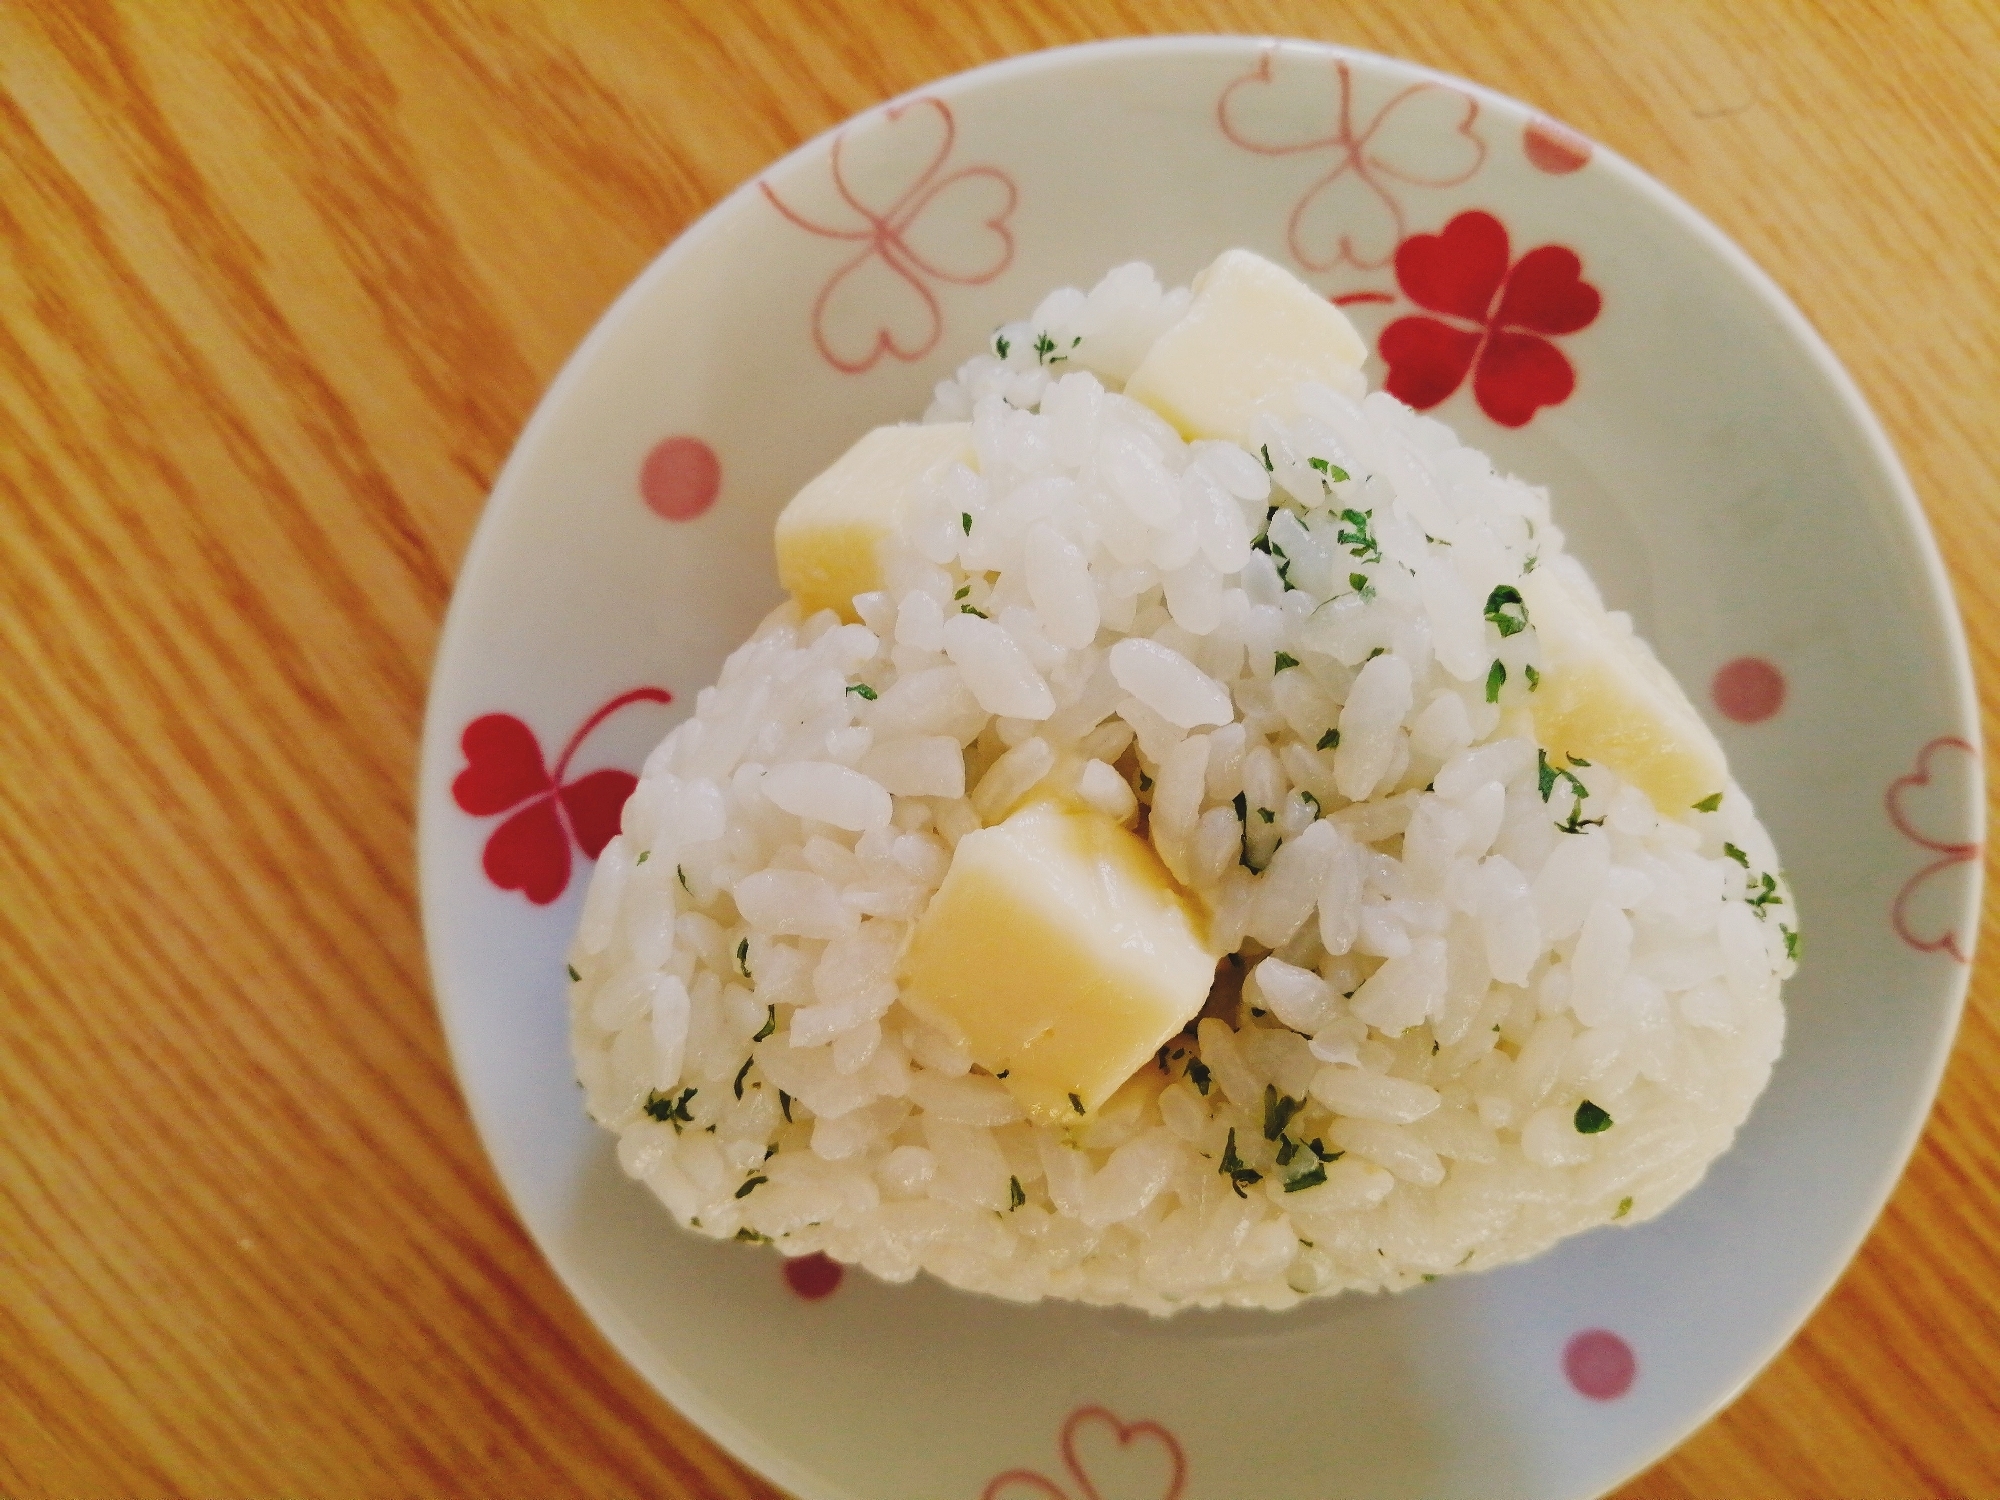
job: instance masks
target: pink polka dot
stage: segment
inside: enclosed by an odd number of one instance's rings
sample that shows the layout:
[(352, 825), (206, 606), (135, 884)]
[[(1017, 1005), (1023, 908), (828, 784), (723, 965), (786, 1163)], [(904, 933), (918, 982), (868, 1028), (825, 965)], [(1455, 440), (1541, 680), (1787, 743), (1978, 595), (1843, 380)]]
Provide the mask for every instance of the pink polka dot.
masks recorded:
[(1592, 1400), (1607, 1401), (1623, 1396), (1633, 1384), (1636, 1374), (1636, 1359), (1630, 1346), (1618, 1335), (1604, 1329), (1589, 1329), (1570, 1338), (1563, 1355), (1564, 1370), (1570, 1382), (1579, 1393)]
[(839, 1263), (820, 1253), (786, 1259), (784, 1265), (784, 1276), (791, 1289), (801, 1298), (813, 1302), (827, 1297), (837, 1289), (843, 1277), (843, 1268)]
[(1712, 682), (1712, 697), (1718, 710), (1727, 718), (1739, 724), (1756, 724), (1772, 718), (1782, 709), (1787, 690), (1784, 676), (1776, 666), (1762, 658), (1745, 656), (1732, 660), (1718, 670)]
[(1590, 161), (1593, 149), (1589, 141), (1564, 127), (1544, 118), (1535, 118), (1525, 128), (1523, 142), (1524, 152), (1531, 163), (1540, 170), (1551, 175), (1562, 175), (1579, 170)]
[(690, 521), (707, 511), (718, 497), (721, 481), (721, 465), (713, 449), (702, 440), (689, 436), (674, 436), (659, 442), (646, 456), (639, 475), (639, 490), (649, 509), (671, 521)]

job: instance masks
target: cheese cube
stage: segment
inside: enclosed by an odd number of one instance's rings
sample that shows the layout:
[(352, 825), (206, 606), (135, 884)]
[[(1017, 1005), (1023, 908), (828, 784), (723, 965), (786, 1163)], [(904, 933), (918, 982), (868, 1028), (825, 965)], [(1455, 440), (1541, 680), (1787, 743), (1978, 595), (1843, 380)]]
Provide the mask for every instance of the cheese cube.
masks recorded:
[(776, 520), (775, 539), (780, 583), (797, 601), (803, 615), (830, 608), (851, 624), (858, 618), (851, 602), (857, 594), (882, 589), (885, 546), (906, 532), (911, 509), (926, 482), (954, 462), (976, 465), (970, 423), (884, 426), (866, 434), (837, 461), (799, 491)]
[(901, 999), (913, 1012), (966, 1042), (973, 1060), (1003, 1081), (1032, 1118), (1046, 1124), (1076, 1123), (1106, 1101), (1202, 1009), (1215, 971), (1195, 910), (1143, 839), (1100, 812), (1038, 800), (997, 825), (961, 837), (944, 881), (917, 924), (901, 970)]
[(1367, 350), (1344, 313), (1281, 267), (1247, 250), (1233, 249), (1220, 256), (1193, 283), (1194, 297), (1184, 317), (1162, 334), (1126, 385), (1125, 393), (1152, 408), (1190, 440), (1209, 438), (1248, 444), (1252, 418), (1262, 410), (1286, 419), (1297, 415), (1290, 393), (1299, 382), (1318, 382), (1359, 398), (1363, 388), (1359, 372)]
[(1605, 765), (1646, 794), (1663, 817), (1686, 820), (1695, 804), (1725, 789), (1728, 774), (1722, 749), (1677, 682), (1645, 644), (1615, 620), (1583, 590), (1552, 569), (1529, 574), (1519, 582), (1530, 623), (1537, 632), (1542, 661), (1540, 681), (1529, 697), (1536, 739), (1558, 766), (1566, 755)]

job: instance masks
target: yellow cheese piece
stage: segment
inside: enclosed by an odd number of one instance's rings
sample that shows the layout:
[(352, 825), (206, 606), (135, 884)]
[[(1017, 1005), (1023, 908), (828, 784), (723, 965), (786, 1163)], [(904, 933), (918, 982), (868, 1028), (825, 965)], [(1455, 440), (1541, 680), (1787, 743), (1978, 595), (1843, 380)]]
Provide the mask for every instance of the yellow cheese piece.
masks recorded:
[(1104, 1103), (1202, 1008), (1215, 970), (1192, 906), (1144, 840), (1102, 813), (1037, 800), (999, 824), (961, 837), (942, 885), (917, 924), (901, 970), (901, 999), (914, 1013), (965, 1041), (974, 1061), (1002, 1080), (1034, 1120), (1051, 1125), (1074, 1124)]
[(1530, 697), (1536, 739), (1556, 764), (1569, 755), (1607, 766), (1646, 794), (1663, 817), (1686, 820), (1696, 803), (1724, 790), (1728, 779), (1724, 752), (1677, 682), (1643, 642), (1613, 621), (1602, 607), (1552, 571), (1531, 573), (1519, 582), (1530, 624), (1535, 628), (1542, 655), (1541, 680)]
[(909, 513), (925, 482), (955, 461), (976, 467), (970, 423), (882, 426), (866, 434), (836, 462), (800, 490), (776, 520), (775, 539), (780, 583), (797, 601), (803, 615), (830, 608), (851, 624), (858, 619), (851, 602), (856, 595), (884, 588), (884, 547), (906, 531)]
[(1297, 414), (1288, 402), (1292, 388), (1302, 382), (1319, 382), (1359, 398), (1365, 347), (1346, 315), (1283, 268), (1247, 250), (1235, 249), (1222, 254), (1193, 283), (1194, 297), (1183, 319), (1163, 333), (1126, 385), (1125, 393), (1150, 407), (1190, 439), (1211, 438), (1247, 444), (1253, 417), (1262, 410), (1287, 418)]

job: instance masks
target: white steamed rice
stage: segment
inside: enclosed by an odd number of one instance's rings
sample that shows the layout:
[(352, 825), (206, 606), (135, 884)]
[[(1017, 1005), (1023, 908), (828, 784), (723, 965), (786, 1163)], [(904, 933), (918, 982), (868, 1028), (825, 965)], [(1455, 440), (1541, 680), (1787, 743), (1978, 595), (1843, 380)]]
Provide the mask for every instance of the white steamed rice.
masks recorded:
[[(957, 1286), (1025, 1301), (1051, 1296), (1164, 1311), (1217, 1304), (1275, 1307), (1346, 1288), (1381, 1289), (1520, 1259), (1590, 1225), (1650, 1219), (1694, 1185), (1746, 1116), (1780, 1048), (1793, 918), (1770, 839), (1733, 783), (1716, 811), (1671, 821), (1602, 765), (1545, 794), (1521, 696), (1539, 648), (1533, 626), (1503, 638), (1481, 615), (1490, 591), (1538, 565), (1595, 594), (1551, 522), (1547, 498), (1387, 396), (1305, 388), (1301, 419), (1253, 434), (1269, 456), (1180, 436), (1117, 389), (1187, 300), (1134, 264), (1085, 293), (1060, 290), (937, 389), (929, 420), (971, 420), (980, 472), (955, 466), (929, 497), (886, 591), (857, 601), (863, 624), (773, 612), (653, 755), (593, 878), (571, 955), (574, 1051), (591, 1115), (618, 1135), (621, 1164), (699, 1233), (825, 1254), (894, 1281), (927, 1271)], [(1077, 796), (1119, 818), (1140, 801), (1153, 844), (1207, 906), (1224, 977), (1202, 1018), (1079, 1131), (1030, 1124), (1005, 1087), (898, 1002), (894, 965), (960, 839), (1060, 764), (1081, 763)], [(1371, 549), (1341, 539), (1340, 509), (1371, 511)], [(1331, 486), (1307, 459), (1324, 458), (1353, 477)], [(1493, 660), (1509, 674), (1497, 705), (1485, 693)]]

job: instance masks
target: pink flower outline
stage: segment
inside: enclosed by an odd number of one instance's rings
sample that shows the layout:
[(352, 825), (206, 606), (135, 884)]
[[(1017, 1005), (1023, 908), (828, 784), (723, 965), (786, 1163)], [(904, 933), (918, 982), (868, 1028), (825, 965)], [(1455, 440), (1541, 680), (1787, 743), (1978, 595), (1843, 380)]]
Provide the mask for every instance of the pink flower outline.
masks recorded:
[[(1338, 153), (1333, 165), (1303, 192), (1287, 221), (1287, 244), (1296, 261), (1310, 271), (1325, 272), (1344, 262), (1366, 271), (1386, 266), (1406, 236), (1407, 222), (1403, 205), (1382, 179), (1428, 189), (1460, 186), (1482, 170), (1490, 148), (1473, 127), (1479, 115), (1479, 101), (1444, 84), (1427, 80), (1407, 86), (1386, 102), (1359, 132), (1354, 127), (1353, 72), (1345, 59), (1333, 60), (1339, 95), (1334, 128), (1328, 133), (1300, 140), (1276, 141), (1255, 139), (1235, 110), (1239, 90), (1272, 85), (1276, 47), (1267, 48), (1252, 71), (1230, 83), (1217, 101), (1217, 123), (1225, 137), (1240, 148), (1265, 156), (1284, 156), (1324, 150)], [(1389, 126), (1399, 110), (1424, 95), (1456, 95), (1464, 109), (1452, 130), (1473, 144), (1472, 163), (1460, 172), (1439, 174), (1396, 159), (1400, 145)], [(1390, 223), (1389, 250), (1378, 258), (1369, 258), (1356, 249), (1356, 236), (1343, 228), (1328, 255), (1317, 254), (1306, 242), (1301, 226), (1323, 196), (1337, 191), (1343, 178), (1350, 172), (1385, 212)]]
[(1140, 1438), (1158, 1443), (1173, 1465), (1166, 1488), (1159, 1496), (1130, 1496), (1129, 1500), (1181, 1500), (1186, 1487), (1188, 1466), (1184, 1450), (1172, 1432), (1159, 1422), (1145, 1419), (1125, 1424), (1102, 1405), (1078, 1407), (1065, 1421), (1058, 1446), (1064, 1467), (1078, 1487), (1074, 1495), (1040, 1472), (1027, 1469), (1013, 1469), (995, 1476), (981, 1492), (980, 1500), (1128, 1500), (1127, 1496), (1104, 1496), (1077, 1451), (1077, 1435), (1086, 1424), (1108, 1425), (1121, 1450)]
[(1931, 785), (1933, 756), (1948, 748), (1976, 758), (1977, 753), (1969, 742), (1957, 736), (1939, 736), (1921, 747), (1914, 770), (1891, 781), (1885, 793), (1885, 809), (1890, 823), (1905, 837), (1939, 857), (1907, 878), (1891, 907), (1891, 925), (1899, 938), (1917, 952), (1943, 952), (1962, 965), (1970, 962), (1970, 943), (1961, 946), (1960, 933), (1948, 926), (1939, 937), (1925, 939), (1912, 930), (1910, 912), (1918, 893), (1936, 876), (1979, 857), (1981, 846), (1977, 841), (1951, 842), (1933, 838), (1917, 827), (1903, 805), (1903, 796), (1910, 789)]
[[(814, 346), (829, 365), (843, 373), (860, 374), (874, 367), (885, 354), (908, 363), (927, 356), (944, 336), (944, 312), (928, 281), (960, 286), (985, 285), (1011, 266), (1017, 245), (1007, 223), (1019, 201), (1019, 189), (1010, 175), (997, 167), (978, 163), (939, 177), (955, 148), (957, 124), (947, 103), (925, 95), (887, 108), (881, 117), (892, 124), (917, 109), (934, 111), (942, 125), (942, 136), (922, 168), (886, 209), (871, 208), (851, 186), (842, 160), (847, 131), (835, 135), (828, 156), (829, 175), (837, 197), (860, 221), (852, 229), (818, 222), (786, 203), (766, 180), (757, 185), (768, 202), (789, 222), (818, 237), (859, 244), (862, 248), (834, 271), (815, 299), (812, 312)], [(1004, 204), (978, 225), (998, 236), (999, 254), (978, 270), (957, 270), (934, 263), (910, 243), (910, 233), (940, 197), (961, 184), (984, 180), (997, 183), (1004, 193)], [(853, 358), (836, 350), (828, 333), (829, 309), (842, 290), (877, 258), (917, 300), (926, 332), (920, 341), (906, 346), (888, 321), (878, 319), (865, 354)]]

